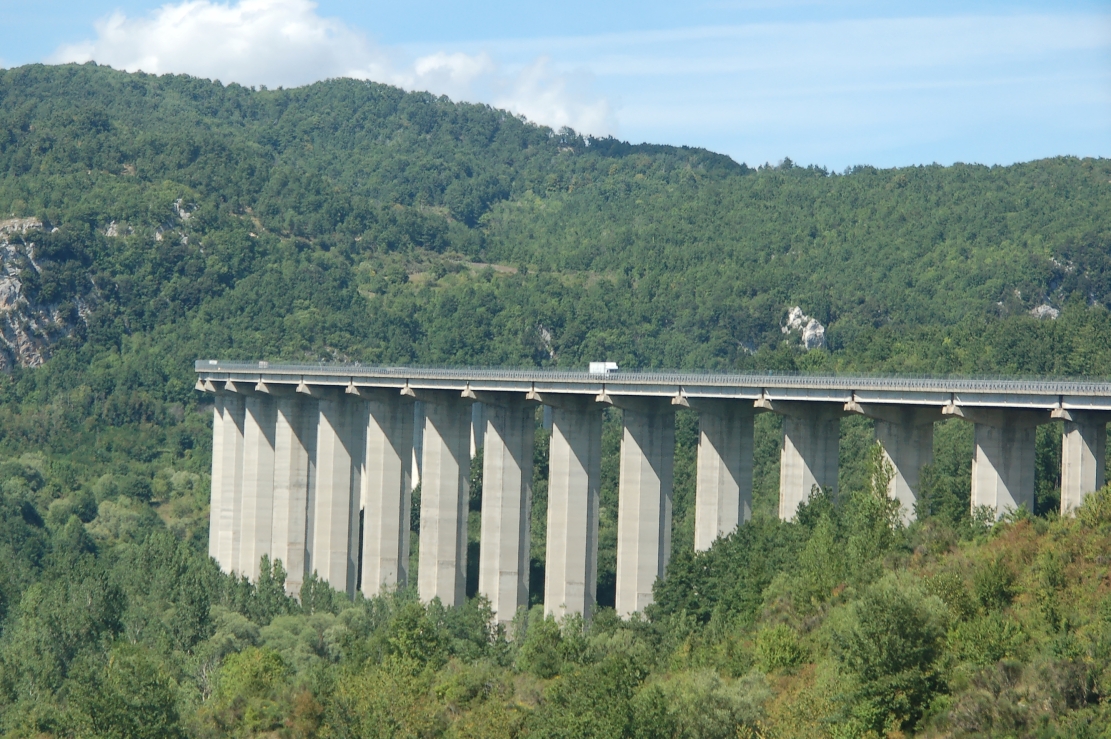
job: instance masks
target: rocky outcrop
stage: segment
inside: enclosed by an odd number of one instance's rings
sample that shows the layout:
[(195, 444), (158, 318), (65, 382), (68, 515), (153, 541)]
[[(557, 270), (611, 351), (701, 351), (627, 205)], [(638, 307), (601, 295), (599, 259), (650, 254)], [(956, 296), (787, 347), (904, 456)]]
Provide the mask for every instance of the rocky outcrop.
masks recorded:
[(1041, 319), (1049, 319), (1054, 320), (1059, 317), (1060, 311), (1047, 303), (1043, 303), (1030, 310), (1030, 314), (1036, 318)]
[[(26, 270), (42, 271), (34, 256), (34, 235), (43, 231), (43, 222), (33, 218), (14, 218), (0, 221), (0, 370), (7, 371), (16, 366), (35, 367), (43, 364), (50, 355), (53, 344), (59, 339), (72, 333), (75, 327), (73, 313), (68, 311), (64, 315), (57, 305), (41, 305), (27, 297), (24, 288)], [(76, 309), (76, 321), (84, 321), (89, 312), (88, 300), (75, 295), (72, 302)]]
[(794, 334), (798, 336), (802, 345), (806, 350), (821, 349), (826, 348), (825, 327), (816, 319), (806, 315), (798, 305), (789, 310), (786, 324), (780, 328), (784, 334)]

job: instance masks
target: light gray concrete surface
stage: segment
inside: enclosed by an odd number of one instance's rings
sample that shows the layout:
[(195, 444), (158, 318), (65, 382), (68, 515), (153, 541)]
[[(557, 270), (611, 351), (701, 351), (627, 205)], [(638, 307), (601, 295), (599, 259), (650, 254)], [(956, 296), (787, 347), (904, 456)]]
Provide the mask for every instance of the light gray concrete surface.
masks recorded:
[(974, 438), (975, 448), (971, 476), (971, 506), (973, 511), (982, 506), (989, 506), (999, 517), (1024, 505), (1029, 511), (1034, 512), (1036, 441), (1036, 426), (1051, 421), (1050, 412), (993, 408), (966, 408), (950, 405), (942, 411), (947, 415), (958, 417), (975, 424)]
[(271, 548), (275, 478), (275, 430), (277, 414), (275, 402), (269, 395), (256, 393), (245, 398), (243, 469), (240, 548), (237, 572), (256, 583), (260, 572), (261, 557), (271, 555)]
[(218, 562), (224, 572), (236, 571), (238, 560), (243, 467), (245, 405), (243, 396), (235, 393), (225, 393), (222, 411), (222, 448), (220, 499), (220, 521)]
[(549, 403), (561, 403), (551, 409), (552, 424), (549, 453), (549, 478), (546, 538), (545, 613), (560, 619), (569, 614), (579, 614), (589, 621), (596, 607), (599, 498), (600, 491), (602, 408), (591, 399), (572, 397), (545, 400)]
[(916, 519), (916, 506), (919, 499), (921, 468), (933, 461), (933, 424), (943, 418), (940, 408), (925, 406), (895, 406), (853, 402), (846, 405), (844, 409), (873, 418), (875, 439), (882, 445), (886, 462), (891, 465), (893, 476), (888, 487), (888, 496), (900, 503), (900, 513), (904, 523), (908, 524)]
[(1052, 413), (1053, 418), (1064, 421), (1062, 444), (1061, 515), (1072, 515), (1082, 503), (1087, 494), (1101, 488), (1105, 482), (1105, 460), (1108, 414), (1103, 412), (1059, 410)]
[(411, 473), (414, 416), (412, 399), (401, 396), (396, 390), (370, 390), (362, 393), (368, 404), (368, 418), (363, 485), (364, 513), (361, 590), (368, 597), (407, 583), (410, 545)]
[(845, 414), (844, 405), (839, 403), (790, 401), (765, 401), (759, 407), (781, 414), (783, 418), (780, 476), (780, 500), (779, 515), (782, 520), (793, 520), (799, 506), (808, 500), (816, 486), (836, 494), (838, 487), (839, 437), (840, 419)]
[(453, 391), (428, 391), (420, 395), (424, 410), (423, 454), (421, 490), (421, 513), (418, 558), (418, 594), (427, 603), (438, 597), (445, 606), (461, 605), (465, 599), (466, 576), (471, 414), (470, 400)]
[(483, 440), (483, 466), (480, 553), (478, 591), (487, 597), (498, 622), (509, 623), (519, 607), (528, 606), (529, 584), (533, 457), (536, 403), (525, 402), (524, 395), (484, 394), (481, 399), (486, 432), (477, 436)]
[(669, 399), (610, 396), (611, 403), (623, 409), (623, 437), (621, 442), (615, 608), (618, 614), (625, 617), (643, 611), (653, 600), (652, 588), (657, 578), (664, 577), (670, 554), (671, 542), (674, 435), (674, 407)]
[(699, 441), (697, 455), (696, 499), (694, 545), (696, 551), (708, 550), (716, 540), (733, 532), (738, 525), (750, 519), (752, 514), (754, 416), (757, 410), (749, 400), (712, 400), (708, 401), (689, 401), (685, 404), (699, 412)]
[(215, 393), (213, 397), (213, 425), (210, 491), (209, 538), (208, 550), (209, 556), (219, 562), (220, 558), (220, 536), (222, 528), (222, 489), (224, 482), (224, 423), (223, 419), (224, 405), (224, 393)]
[(307, 515), (311, 468), (315, 463), (316, 425), (319, 410), (315, 401), (295, 393), (276, 398), (277, 412), (275, 426), (275, 461), (271, 552), (273, 559), (280, 560), (287, 573), (285, 587), (288, 594), (298, 596), (305, 576)]
[(357, 430), (359, 425), (365, 426), (365, 412), (359, 412), (364, 404), (351, 402), (341, 391), (332, 391), (319, 399), (316, 451), (315, 497), (313, 529), (309, 569), (334, 588), (354, 595), (357, 572), (356, 554), (358, 539), (359, 511), (358, 478), (357, 469), (361, 462), (362, 451), (360, 447), (361, 435)]

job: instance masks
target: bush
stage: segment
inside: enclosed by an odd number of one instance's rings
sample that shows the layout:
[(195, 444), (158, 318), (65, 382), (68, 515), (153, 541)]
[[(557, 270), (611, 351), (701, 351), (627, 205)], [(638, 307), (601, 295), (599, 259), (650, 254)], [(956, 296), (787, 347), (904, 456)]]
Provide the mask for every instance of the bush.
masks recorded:
[(757, 664), (762, 671), (766, 673), (781, 669), (790, 670), (802, 663), (805, 657), (805, 651), (799, 642), (799, 638), (795, 631), (785, 624), (779, 624), (772, 627), (763, 629), (757, 634), (755, 647)]
[(950, 652), (960, 661), (983, 666), (993, 664), (1005, 658), (1014, 658), (1027, 638), (1020, 625), (1011, 619), (994, 612), (957, 625), (948, 635), (948, 645)]
[(947, 614), (944, 604), (935, 596), (928, 596), (915, 585), (901, 582), (892, 574), (865, 590), (861, 598), (850, 607), (845, 624), (833, 630), (835, 653), (842, 672), (852, 680), (853, 687), (846, 693), (846, 717), (860, 723), (865, 729), (880, 732), (913, 729), (936, 693), (944, 686), (935, 664), (941, 654)]
[(1111, 524), (1111, 482), (1097, 491), (1088, 494), (1081, 505), (1076, 510), (1076, 517), (1084, 527), (1097, 529)]
[(998, 610), (1010, 604), (1015, 594), (1015, 575), (1007, 565), (1000, 559), (995, 559), (977, 569), (973, 579), (974, 591), (982, 607), (987, 610)]

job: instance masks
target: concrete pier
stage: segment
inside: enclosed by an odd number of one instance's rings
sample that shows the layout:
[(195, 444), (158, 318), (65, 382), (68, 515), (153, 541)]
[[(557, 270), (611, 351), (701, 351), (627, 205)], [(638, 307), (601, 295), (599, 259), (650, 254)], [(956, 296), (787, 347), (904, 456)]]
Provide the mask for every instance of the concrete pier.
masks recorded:
[(368, 417), (362, 497), (364, 512), (361, 591), (368, 597), (407, 583), (410, 547), (411, 463), (413, 448), (413, 401), (391, 389), (367, 389), (359, 393), (367, 401)]
[(653, 600), (652, 588), (657, 578), (664, 577), (670, 554), (671, 542), (674, 435), (674, 409), (669, 398), (606, 397), (614, 405), (623, 409), (623, 437), (621, 442), (615, 608), (620, 616), (628, 616), (643, 611)]
[(756, 402), (756, 407), (773, 411), (783, 416), (783, 422), (780, 476), (780, 500), (779, 515), (782, 520), (793, 520), (801, 503), (808, 501), (815, 486), (835, 494), (838, 488), (839, 438), (840, 418), (846, 414), (843, 404), (821, 402), (773, 401), (764, 399)]
[(213, 393), (213, 425), (210, 491), (209, 537), (208, 552), (209, 556), (219, 562), (222, 506), (222, 489), (224, 482), (224, 422), (223, 418), (224, 408), (224, 393)]
[(708, 550), (717, 539), (728, 535), (752, 516), (754, 415), (759, 411), (750, 401), (728, 400), (698, 400), (681, 399), (672, 403), (698, 411), (700, 431), (697, 458), (696, 498), (694, 544), (696, 551)]
[(972, 408), (949, 405), (942, 410), (945, 415), (958, 417), (975, 424), (975, 450), (971, 474), (971, 506), (973, 511), (982, 506), (991, 507), (999, 517), (1024, 505), (1030, 512), (1034, 511), (1036, 440), (1036, 426), (1051, 421), (1049, 413), (1042, 411), (990, 408)]
[(1105, 412), (1058, 409), (1051, 413), (1052, 418), (1064, 421), (1062, 441), (1061, 515), (1073, 515), (1088, 493), (1100, 489), (1105, 483), (1105, 457), (1107, 433), (1107, 423), (1111, 415)]
[(224, 573), (235, 571), (238, 562), (242, 489), (244, 438), (245, 404), (243, 395), (235, 392), (224, 392), (221, 419), (222, 432), (219, 535), (217, 561)]
[(845, 409), (873, 419), (875, 438), (882, 446), (886, 460), (891, 466), (894, 473), (888, 488), (889, 497), (899, 502), (903, 523), (908, 524), (916, 519), (916, 507), (919, 497), (921, 468), (933, 461), (933, 424), (943, 419), (940, 408), (925, 406), (894, 406), (851, 402), (845, 405)]
[(465, 599), (467, 550), (467, 532), (471, 423), (471, 400), (461, 397), (458, 391), (422, 391), (419, 396), (424, 408), (421, 508), (418, 561), (418, 592), (422, 601), (429, 602), (437, 597), (446, 606), (461, 605)]
[(535, 403), (526, 401), (523, 395), (485, 393), (477, 398), (482, 403), (485, 433), (476, 434), (484, 450), (483, 461), (480, 555), (478, 591), (488, 598), (497, 621), (508, 624), (519, 607), (527, 607), (529, 594), (530, 548)]
[(549, 475), (545, 578), (545, 613), (560, 619), (569, 614), (578, 614), (588, 621), (596, 608), (599, 498), (600, 491), (602, 408), (590, 398), (571, 396), (545, 397), (545, 407), (551, 407), (551, 432), (549, 454)]
[(288, 392), (275, 398), (276, 415), (274, 449), (275, 463), (274, 477), (271, 558), (281, 561), (287, 573), (285, 588), (289, 595), (299, 594), (305, 576), (307, 512), (310, 485), (314, 478), (316, 431), (316, 423), (319, 410), (314, 400)]
[(365, 429), (365, 409), (359, 407), (365, 404), (350, 401), (340, 388), (321, 392), (319, 400), (316, 451), (316, 471), (314, 491), (313, 532), (308, 568), (336, 589), (345, 591), (353, 597), (356, 588), (359, 523), (359, 469), (362, 454), (360, 425)]
[(265, 394), (254, 393), (245, 399), (243, 470), (241, 517), (241, 534), (238, 563), (235, 569), (253, 582), (258, 581), (261, 557), (271, 555), (275, 473), (275, 431), (277, 412), (273, 399)]

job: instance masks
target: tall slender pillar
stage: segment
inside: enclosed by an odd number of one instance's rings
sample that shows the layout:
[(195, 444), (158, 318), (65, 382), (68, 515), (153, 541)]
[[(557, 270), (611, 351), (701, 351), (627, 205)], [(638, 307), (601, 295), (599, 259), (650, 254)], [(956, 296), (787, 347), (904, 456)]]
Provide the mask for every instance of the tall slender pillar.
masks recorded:
[(982, 506), (989, 506), (998, 517), (1023, 505), (1030, 511), (1034, 511), (1036, 440), (1036, 426), (1051, 421), (1049, 413), (1044, 411), (965, 407), (950, 404), (942, 411), (947, 415), (955, 416), (974, 423), (975, 455), (973, 459), (971, 475), (971, 506), (973, 511)]
[(239, 548), (243, 468), (245, 406), (243, 394), (228, 391), (224, 396), (222, 415), (221, 474), (219, 548), (217, 560), (222, 570), (229, 573), (237, 570)]
[(224, 483), (224, 452), (224, 393), (217, 393), (213, 397), (214, 401), (213, 412), (212, 459), (210, 485), (210, 510), (208, 555), (219, 562), (222, 507), (222, 491)]
[(471, 414), (470, 401), (451, 391), (422, 391), (419, 396), (424, 405), (423, 456), (421, 490), (421, 514), (418, 559), (418, 594), (425, 603), (438, 597), (445, 606), (462, 605), (466, 594), (466, 576)]
[(751, 518), (752, 510), (754, 416), (758, 411), (750, 401), (692, 399), (682, 398), (676, 405), (684, 405), (698, 411), (700, 432), (697, 454), (697, 465), (694, 545), (697, 552), (707, 550), (719, 538), (729, 535), (742, 523)]
[(272, 398), (265, 394), (256, 393), (246, 397), (244, 423), (243, 484), (241, 514), (241, 538), (237, 571), (253, 582), (257, 582), (260, 570), (260, 561), (263, 555), (270, 556), (274, 497), (276, 407)]
[(474, 402), (471, 407), (471, 431), (470, 454), (473, 459), (477, 455), (479, 450), (483, 449), (486, 427), (486, 411), (484, 402)]
[(362, 455), (360, 426), (365, 427), (365, 404), (361, 401), (348, 399), (342, 390), (325, 390), (320, 398), (317, 429), (314, 522), (309, 568), (334, 588), (354, 596), (358, 567), (357, 557), (359, 526), (359, 469)]
[(1052, 418), (1063, 420), (1061, 486), (1061, 515), (1073, 515), (1087, 494), (1099, 489), (1105, 484), (1105, 453), (1109, 415), (1105, 412), (1058, 409), (1052, 412)]
[(423, 404), (418, 398), (413, 404), (413, 430), (412, 463), (411, 470), (413, 490), (421, 483), (421, 471), (423, 463), (424, 414)]
[(674, 409), (669, 399), (621, 397), (610, 399), (613, 404), (623, 409), (624, 427), (621, 445), (615, 606), (619, 615), (626, 616), (643, 611), (652, 601), (655, 580), (664, 576), (670, 554), (671, 540), (674, 439)]
[(783, 438), (780, 467), (780, 498), (779, 515), (782, 520), (793, 520), (800, 505), (808, 500), (815, 486), (835, 494), (838, 488), (839, 436), (840, 419), (845, 413), (843, 404), (826, 402), (777, 401), (762, 399), (755, 406), (779, 413), (783, 416)]
[(488, 598), (497, 620), (502, 623), (511, 622), (518, 608), (528, 606), (529, 587), (533, 454), (535, 426), (534, 413), (535, 404), (510, 393), (482, 393), (480, 397), (486, 426), (483, 438), (483, 472), (479, 580), (478, 591)]
[(308, 501), (315, 463), (315, 450), (319, 412), (316, 401), (299, 394), (287, 394), (276, 398), (275, 459), (271, 553), (274, 560), (280, 560), (287, 573), (285, 588), (289, 595), (299, 594), (305, 575), (308, 521)]
[(601, 407), (591, 398), (579, 396), (546, 396), (542, 398), (546, 408), (551, 407), (551, 424), (545, 576), (545, 613), (558, 619), (570, 614), (577, 614), (589, 621), (596, 607), (602, 416)]
[(861, 404), (854, 401), (846, 404), (845, 410), (861, 414), (874, 420), (874, 432), (876, 440), (881, 444), (886, 462), (891, 465), (893, 476), (888, 486), (888, 496), (900, 503), (900, 514), (905, 525), (915, 520), (920, 484), (921, 468), (933, 461), (933, 423), (943, 419), (940, 407), (918, 406), (903, 406), (867, 403)]
[(366, 431), (366, 449), (363, 482), (364, 522), (361, 589), (365, 595), (371, 596), (407, 583), (410, 545), (411, 471), (413, 447), (413, 401), (392, 389), (360, 390), (361, 395), (368, 401), (368, 423)]

